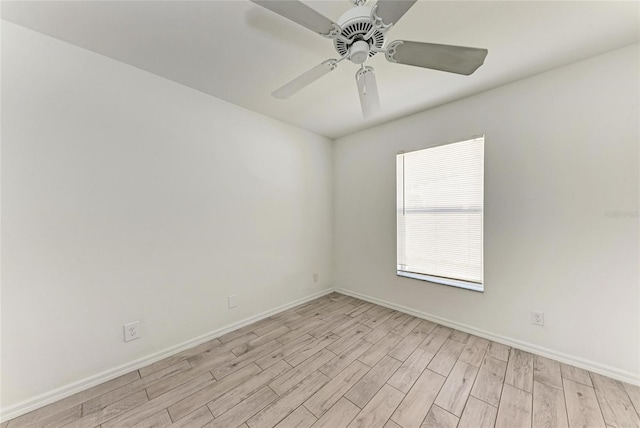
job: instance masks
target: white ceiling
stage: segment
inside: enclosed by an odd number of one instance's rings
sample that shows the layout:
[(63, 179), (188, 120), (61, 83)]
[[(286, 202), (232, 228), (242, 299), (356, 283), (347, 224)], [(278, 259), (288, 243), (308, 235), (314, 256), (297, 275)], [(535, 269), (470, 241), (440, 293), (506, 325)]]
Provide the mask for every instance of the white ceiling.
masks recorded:
[[(252, 110), (328, 137), (335, 138), (387, 121), (464, 97), (547, 70), (640, 41), (640, 1), (419, 1), (388, 34), (388, 41), (399, 39), (487, 48), (489, 52), (484, 65), (472, 76), (463, 76), (390, 63), (380, 53), (367, 62), (375, 67), (383, 112), (377, 118), (366, 120), (362, 119), (355, 82), (356, 65), (344, 61), (336, 70), (287, 100), (276, 100), (269, 95), (272, 91), (325, 59), (336, 57), (332, 42), (245, 0), (228, 1), (3, 1), (1, 18), (132, 65)], [(348, 0), (307, 1), (310, 6), (334, 20), (352, 6)]]

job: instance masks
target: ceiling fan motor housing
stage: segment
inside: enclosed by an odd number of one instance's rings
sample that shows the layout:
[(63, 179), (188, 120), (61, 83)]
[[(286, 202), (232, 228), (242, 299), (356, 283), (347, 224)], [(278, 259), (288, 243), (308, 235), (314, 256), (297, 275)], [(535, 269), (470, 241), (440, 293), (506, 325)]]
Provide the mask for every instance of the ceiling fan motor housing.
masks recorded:
[(373, 33), (369, 38), (365, 39), (365, 37), (374, 27), (371, 16), (372, 6), (357, 6), (350, 9), (341, 16), (337, 23), (342, 30), (341, 35), (348, 39), (353, 39), (352, 43), (347, 43), (339, 38), (334, 38), (334, 46), (339, 55), (343, 57), (351, 50), (349, 59), (356, 64), (361, 64), (378, 52), (370, 48), (375, 47), (380, 49), (384, 46), (385, 38), (385, 34), (376, 28)]

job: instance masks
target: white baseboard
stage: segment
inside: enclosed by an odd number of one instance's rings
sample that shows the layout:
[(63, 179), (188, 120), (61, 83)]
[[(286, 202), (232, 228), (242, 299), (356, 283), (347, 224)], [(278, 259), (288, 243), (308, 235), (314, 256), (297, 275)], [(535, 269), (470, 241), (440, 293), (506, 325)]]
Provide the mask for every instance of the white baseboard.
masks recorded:
[(138, 359), (55, 389), (19, 403), (0, 409), (0, 422), (4, 422), (78, 393), (132, 371), (139, 369), (155, 362), (223, 335), (229, 332), (263, 319), (293, 307), (333, 292), (335, 288), (329, 288), (321, 291), (242, 320), (173, 346)]
[(424, 312), (346, 289), (336, 288), (336, 292), (350, 296), (392, 309), (468, 333), (494, 341), (515, 348), (542, 356), (567, 364), (625, 382), (636, 385), (640, 385), (640, 377), (633, 373), (618, 369), (614, 367), (598, 363), (575, 356), (567, 354), (516, 339), (497, 334)]
[(533, 344), (493, 333), (414, 309), (346, 289), (336, 288), (329, 288), (303, 298), (288, 303), (237, 322), (136, 360), (116, 367), (81, 380), (64, 386), (0, 410), (0, 422), (4, 422), (80, 392), (183, 351), (247, 325), (335, 291), (350, 296), (427, 320), (519, 349), (546, 357), (635, 385), (640, 385), (640, 379), (637, 375), (613, 367), (559, 352)]

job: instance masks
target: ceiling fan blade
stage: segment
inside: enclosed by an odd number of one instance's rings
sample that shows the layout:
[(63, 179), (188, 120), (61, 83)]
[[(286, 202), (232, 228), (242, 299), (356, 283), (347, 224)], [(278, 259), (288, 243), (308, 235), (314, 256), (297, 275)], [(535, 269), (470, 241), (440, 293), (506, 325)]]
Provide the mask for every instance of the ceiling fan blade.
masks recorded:
[(394, 41), (388, 45), (386, 56), (387, 60), (398, 63), (465, 75), (470, 75), (484, 63), (488, 50), (476, 48), (446, 45), (407, 41)]
[(310, 7), (296, 0), (251, 0), (252, 2), (301, 25), (317, 33), (324, 35), (330, 34), (336, 24), (328, 18), (324, 16)]
[(371, 117), (380, 112), (380, 104), (378, 90), (373, 67), (366, 66), (356, 72), (356, 78), (358, 89), (363, 115), (366, 118)]
[(272, 96), (279, 99), (285, 99), (289, 97), (333, 70), (337, 67), (337, 60), (331, 59), (325, 61), (299, 76), (272, 93)]
[(381, 18), (384, 24), (395, 24), (414, 4), (418, 0), (378, 0), (376, 13), (379, 18)]

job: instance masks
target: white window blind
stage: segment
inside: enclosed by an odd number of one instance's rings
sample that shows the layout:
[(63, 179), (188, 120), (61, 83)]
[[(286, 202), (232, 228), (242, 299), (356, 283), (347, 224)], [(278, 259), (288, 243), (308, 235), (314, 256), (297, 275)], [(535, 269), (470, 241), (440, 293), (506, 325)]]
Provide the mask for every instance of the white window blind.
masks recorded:
[(484, 186), (484, 137), (397, 155), (397, 267), (398, 275), (406, 276), (483, 291), (483, 208)]

